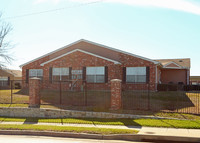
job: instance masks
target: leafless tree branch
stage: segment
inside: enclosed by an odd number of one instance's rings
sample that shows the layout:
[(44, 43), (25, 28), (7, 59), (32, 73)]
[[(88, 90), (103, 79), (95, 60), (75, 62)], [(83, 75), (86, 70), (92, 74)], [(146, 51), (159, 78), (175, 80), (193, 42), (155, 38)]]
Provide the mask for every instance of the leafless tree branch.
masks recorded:
[(11, 47), (11, 42), (6, 40), (6, 38), (12, 30), (12, 29), (11, 25), (7, 23), (2, 20), (1, 21), (1, 16), (2, 16), (0, 13), (0, 58), (4, 60), (3, 62), (1, 59), (0, 64), (0, 68), (6, 67), (6, 65), (11, 63), (13, 60), (12, 56), (10, 55), (9, 54), (9, 50), (10, 50), (12, 46)]

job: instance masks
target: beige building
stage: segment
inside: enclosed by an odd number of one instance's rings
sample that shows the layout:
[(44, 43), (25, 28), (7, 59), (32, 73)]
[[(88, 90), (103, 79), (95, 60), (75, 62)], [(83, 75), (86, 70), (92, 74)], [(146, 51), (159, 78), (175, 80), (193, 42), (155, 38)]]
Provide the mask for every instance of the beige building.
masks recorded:
[(3, 86), (10, 86), (10, 82), (13, 81), (13, 85), (21, 85), (22, 76), (22, 72), (19, 70), (2, 69), (1, 69), (0, 70), (0, 84), (1, 88)]
[(200, 85), (200, 76), (190, 76), (190, 83), (193, 85)]

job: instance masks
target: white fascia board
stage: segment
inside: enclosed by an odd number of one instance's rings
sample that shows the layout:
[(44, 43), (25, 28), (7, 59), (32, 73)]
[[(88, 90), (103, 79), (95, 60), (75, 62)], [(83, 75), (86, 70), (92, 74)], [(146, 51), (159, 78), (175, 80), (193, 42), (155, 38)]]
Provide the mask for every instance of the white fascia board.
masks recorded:
[(185, 67), (163, 67), (163, 69), (189, 69), (191, 68)]
[(70, 54), (76, 52), (77, 51), (87, 54), (100, 58), (114, 63), (115, 64), (122, 64), (120, 62), (109, 59), (95, 54), (82, 50), (78, 49), (74, 49), (76, 50), (73, 50), (64, 54), (52, 59), (41, 64), (39, 65), (44, 66), (46, 64), (58, 59)]

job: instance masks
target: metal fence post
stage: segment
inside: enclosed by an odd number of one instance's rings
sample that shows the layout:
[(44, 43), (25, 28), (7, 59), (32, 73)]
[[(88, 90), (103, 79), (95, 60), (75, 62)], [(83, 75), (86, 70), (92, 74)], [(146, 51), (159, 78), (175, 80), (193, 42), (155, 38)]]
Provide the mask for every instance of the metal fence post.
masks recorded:
[(11, 105), (13, 101), (13, 81), (11, 79), (10, 85), (11, 83), (10, 87), (11, 85)]
[(148, 82), (148, 110), (150, 110), (150, 86)]
[(85, 102), (85, 106), (87, 106), (87, 85), (85, 80), (84, 83), (84, 92)]
[(62, 103), (62, 92), (61, 81), (59, 82), (60, 84), (60, 106)]

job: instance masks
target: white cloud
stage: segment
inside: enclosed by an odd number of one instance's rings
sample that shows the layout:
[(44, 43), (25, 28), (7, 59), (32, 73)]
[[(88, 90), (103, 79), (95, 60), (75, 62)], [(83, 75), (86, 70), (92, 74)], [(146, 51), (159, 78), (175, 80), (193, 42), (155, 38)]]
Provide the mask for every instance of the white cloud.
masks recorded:
[[(197, 5), (189, 0), (105, 0), (105, 2), (108, 2), (119, 3), (131, 5), (138, 6), (154, 7), (163, 8), (172, 9), (174, 10), (186, 12), (195, 14), (200, 15), (200, 5)], [(70, 0), (73, 1), (85, 2), (87, 0)], [(99, 1), (97, 0), (89, 0), (90, 2), (93, 1)]]
[[(165, 8), (180, 11), (186, 12), (194, 14), (200, 15), (200, 2), (199, 5), (198, 5), (194, 3), (190, 1), (192, 0), (102, 0), (102, 1), (103, 2), (115, 3), (119, 3), (131, 5), (136, 6), (141, 6), (163, 8)], [(41, 3), (48, 2), (59, 3), (61, 1), (66, 1), (79, 2), (83, 3), (92, 2), (96, 2), (101, 0), (35, 0), (35, 3)]]

